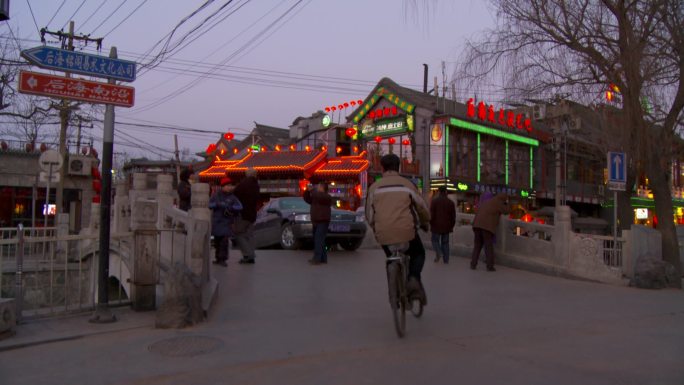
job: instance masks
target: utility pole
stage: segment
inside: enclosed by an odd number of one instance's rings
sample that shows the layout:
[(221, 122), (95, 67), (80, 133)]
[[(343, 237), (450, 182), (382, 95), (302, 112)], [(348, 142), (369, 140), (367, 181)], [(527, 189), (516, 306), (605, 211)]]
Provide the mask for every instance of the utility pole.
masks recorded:
[(176, 182), (179, 183), (180, 181), (180, 162), (178, 145), (177, 134), (174, 134), (174, 138), (176, 167)]
[[(61, 106), (59, 107), (60, 115), (60, 126), (59, 151), (63, 161), (60, 171), (60, 177), (57, 188), (56, 197), (56, 206), (58, 214), (63, 212), (63, 198), (64, 180), (66, 175), (65, 170), (67, 169), (66, 162), (66, 136), (70, 114), (72, 108), (66, 99), (62, 99)], [(60, 38), (62, 44), (62, 48), (72, 51), (74, 50), (73, 40), (89, 42), (95, 42), (100, 48), (103, 38), (91, 38), (87, 36), (74, 36), (74, 21), (69, 21), (69, 32), (65, 34), (63, 31), (50, 31), (45, 28), (41, 29), (41, 41), (45, 44), (45, 35), (48, 34)], [(65, 71), (65, 77), (70, 78), (71, 74)]]
[[(60, 175), (57, 188), (56, 197), (56, 211), (58, 215), (63, 212), (63, 198), (64, 180), (67, 173), (63, 172), (67, 169), (66, 162), (66, 135), (70, 113), (70, 106), (67, 99), (62, 99), (60, 111), (60, 127), (59, 148), (59, 152), (62, 159), (62, 165), (59, 171)], [(68, 42), (67, 49), (72, 51), (74, 50), (73, 43), (74, 22), (70, 20), (69, 25)], [(70, 78), (70, 73), (66, 72), (64, 77)]]

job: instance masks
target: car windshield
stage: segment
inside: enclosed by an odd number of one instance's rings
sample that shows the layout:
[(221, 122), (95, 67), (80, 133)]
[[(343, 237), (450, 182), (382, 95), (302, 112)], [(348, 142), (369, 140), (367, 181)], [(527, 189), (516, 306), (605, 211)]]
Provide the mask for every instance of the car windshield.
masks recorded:
[(287, 210), (309, 210), (309, 205), (301, 198), (291, 197), (293, 198), (281, 198), (279, 201), (279, 208)]

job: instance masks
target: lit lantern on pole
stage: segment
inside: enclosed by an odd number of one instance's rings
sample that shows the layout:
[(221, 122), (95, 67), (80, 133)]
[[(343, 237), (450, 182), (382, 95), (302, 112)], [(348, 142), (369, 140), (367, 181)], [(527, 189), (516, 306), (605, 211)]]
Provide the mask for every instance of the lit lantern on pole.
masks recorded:
[(234, 148), (233, 151), (234, 154), (237, 154), (238, 152), (238, 148)]
[(321, 145), (321, 151), (327, 151), (328, 147), (327, 149), (327, 146), (323, 145), (322, 147)]
[(356, 135), (357, 131), (352, 127), (351, 127), (345, 130), (346, 137), (347, 136), (351, 138), (352, 138)]
[(234, 139), (234, 134), (230, 132), (228, 132), (224, 134), (224, 138), (228, 141), (232, 141), (230, 140)]
[(296, 150), (296, 146), (293, 144), (292, 143), (289, 147), (290, 152), (291, 151), (295, 151)]
[(276, 144), (275, 146), (275, 150), (277, 151), (281, 151), (281, 146), (280, 144)]
[(310, 151), (311, 149), (312, 148), (308, 145), (305, 146), (305, 151)]
[(374, 139), (376, 143), (379, 143), (377, 144), (381, 143), (382, 139), (382, 137), (378, 136), (377, 135)]
[(402, 144), (407, 146), (410, 145), (410, 140), (408, 139), (403, 139)]
[(396, 143), (396, 139), (394, 137), (390, 137), (388, 140), (389, 144), (391, 144), (392, 145)]
[(339, 154), (342, 152), (342, 148), (339, 146), (337, 146), (336, 149), (336, 153)]
[(354, 154), (358, 153), (359, 149), (358, 146), (354, 146), (353, 149), (353, 153), (356, 153)]

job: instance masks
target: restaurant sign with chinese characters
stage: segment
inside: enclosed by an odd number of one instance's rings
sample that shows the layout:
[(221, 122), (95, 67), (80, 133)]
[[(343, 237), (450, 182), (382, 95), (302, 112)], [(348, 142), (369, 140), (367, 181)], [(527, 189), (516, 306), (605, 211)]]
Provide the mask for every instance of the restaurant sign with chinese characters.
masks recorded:
[(47, 74), (27, 71), (20, 71), (19, 92), (30, 94), (77, 100), (93, 103), (97, 103), (110, 104), (125, 107), (132, 107), (134, 104), (134, 93), (135, 89), (132, 87), (95, 82), (74, 78), (61, 77)]
[(408, 132), (413, 130), (413, 116), (409, 115), (410, 116), (402, 116), (398, 118), (375, 122), (368, 120), (362, 125), (361, 132), (362, 137), (383, 136), (381, 137)]
[(467, 102), (467, 115), (469, 118), (478, 119), (485, 122), (495, 123), (511, 128), (525, 130), (531, 134), (533, 127), (532, 129), (531, 119), (527, 118), (523, 113), (516, 113), (512, 111), (501, 108), (497, 110), (493, 105), (488, 105), (481, 101), (475, 105), (474, 99), (470, 98)]

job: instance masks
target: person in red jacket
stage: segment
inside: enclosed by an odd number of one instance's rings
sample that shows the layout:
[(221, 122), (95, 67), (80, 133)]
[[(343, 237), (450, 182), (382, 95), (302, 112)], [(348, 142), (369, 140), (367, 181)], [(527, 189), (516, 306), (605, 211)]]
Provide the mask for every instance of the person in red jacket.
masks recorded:
[(430, 207), (430, 219), (431, 241), (436, 254), (435, 263), (442, 259), (445, 264), (449, 264), (449, 234), (453, 231), (456, 221), (456, 211), (455, 204), (447, 195), (447, 190), (445, 186), (440, 186), (438, 190), (438, 194), (432, 199)]
[(315, 190), (307, 188), (303, 196), (304, 200), (311, 205), (310, 210), (311, 221), (313, 225), (314, 249), (314, 257), (308, 261), (314, 265), (323, 264), (327, 263), (327, 252), (325, 246), (325, 240), (331, 218), (331, 212), (332, 198), (328, 191), (328, 185), (325, 183), (319, 183)]

